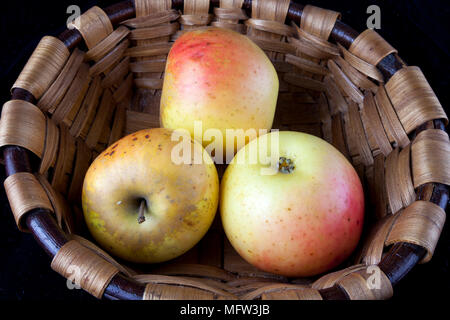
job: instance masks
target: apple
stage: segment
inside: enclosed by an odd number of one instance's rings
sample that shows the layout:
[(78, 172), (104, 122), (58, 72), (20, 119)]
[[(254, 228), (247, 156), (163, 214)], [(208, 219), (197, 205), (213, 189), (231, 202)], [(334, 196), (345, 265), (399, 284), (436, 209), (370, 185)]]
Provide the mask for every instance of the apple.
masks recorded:
[[(281, 131), (269, 133), (254, 140), (240, 150), (225, 171), (221, 184), (220, 207), (221, 217), (225, 233), (235, 250), (249, 263), (264, 271), (291, 277), (302, 277), (315, 275), (329, 270), (343, 262), (355, 248), (361, 235), (364, 215), (364, 198), (363, 189), (358, 175), (346, 158), (330, 144), (320, 138), (300, 132)], [(263, 138), (270, 142), (273, 134), (278, 134), (279, 161), (275, 163), (275, 170), (270, 175), (264, 171), (271, 164), (266, 164), (259, 158), (252, 162), (249, 150), (259, 150), (268, 144), (268, 154), (274, 154), (275, 143), (262, 143)]]
[[(162, 127), (174, 129), (182, 128), (188, 130), (194, 139), (194, 127), (195, 121), (201, 122), (202, 130), (215, 129), (221, 130), (220, 143), (215, 151), (219, 151), (225, 156), (228, 151), (232, 158), (235, 152), (249, 141), (251, 137), (242, 135), (243, 140), (232, 137), (226, 142), (226, 129), (256, 129), (256, 138), (259, 134), (259, 129), (270, 129), (273, 122), (279, 86), (278, 77), (273, 65), (267, 56), (255, 43), (245, 36), (228, 29), (210, 27), (187, 32), (178, 38), (173, 45), (168, 55), (165, 71), (160, 107)], [(202, 139), (205, 148), (215, 139)]]
[(160, 128), (140, 130), (121, 139), (107, 148), (93, 161), (86, 174), (82, 191), (82, 205), (86, 223), (93, 237), (104, 249), (121, 258), (135, 263), (154, 263), (166, 261), (182, 254), (194, 246), (204, 235), (213, 221), (218, 205), (219, 180), (215, 166), (212, 160), (200, 144), (194, 141), (188, 136), (189, 141), (195, 152), (200, 153), (205, 160), (198, 164), (178, 164), (172, 161), (172, 150), (179, 142), (171, 140), (172, 130)]

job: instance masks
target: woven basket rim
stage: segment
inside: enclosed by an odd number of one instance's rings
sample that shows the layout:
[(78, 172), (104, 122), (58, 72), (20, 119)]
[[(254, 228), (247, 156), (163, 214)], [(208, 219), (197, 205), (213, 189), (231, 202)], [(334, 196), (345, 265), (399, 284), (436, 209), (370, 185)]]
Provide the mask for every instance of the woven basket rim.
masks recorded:
[[(426, 255), (426, 250), (420, 245), (407, 242), (398, 242), (393, 244), (381, 261), (378, 266), (386, 275), (393, 287)], [(27, 212), (25, 222), (27, 227), (34, 235), (37, 241), (51, 257), (55, 256), (61, 247), (70, 240), (66, 236), (56, 223), (50, 211), (44, 208), (36, 208)], [(102, 296), (111, 299), (141, 299), (145, 294), (146, 286), (122, 274), (118, 273), (113, 275)], [(8, 146), (3, 149), (7, 177), (19, 172), (33, 172), (30, 163), (30, 158), (36, 157), (24, 148), (17, 146)], [(134, 1), (126, 0), (110, 6), (104, 9), (113, 26), (117, 27), (120, 22), (134, 17), (135, 13)], [(331, 37), (344, 47), (348, 48), (358, 36), (357, 32), (338, 19), (334, 28), (331, 33)], [(386, 59), (382, 59), (376, 66), (387, 81), (403, 67), (403, 63), (396, 54), (390, 54)], [(71, 51), (83, 42), (81, 35), (76, 29), (67, 29), (59, 35), (59, 39), (63, 41), (66, 47)], [(432, 183), (426, 187), (432, 189), (432, 202), (442, 206), (445, 211), (446, 201), (440, 201), (448, 196), (449, 191), (447, 186), (437, 183)], [(340, 285), (335, 285), (329, 288), (319, 290), (322, 299), (347, 299), (351, 298)], [(22, 100), (34, 103), (35, 99), (32, 93), (22, 88), (13, 88), (12, 93), (12, 99)], [(287, 17), (290, 21), (299, 21), (301, 17), (303, 6), (291, 1)], [(431, 121), (434, 128), (446, 131), (444, 122), (438, 119)], [(430, 123), (417, 127), (414, 131), (414, 139), (421, 132), (429, 128)], [(182, 10), (184, 1), (172, 0), (172, 9)], [(244, 0), (242, 9), (251, 9), (252, 1)], [(219, 1), (210, 1), (216, 8)], [(425, 189), (419, 192), (426, 193)]]

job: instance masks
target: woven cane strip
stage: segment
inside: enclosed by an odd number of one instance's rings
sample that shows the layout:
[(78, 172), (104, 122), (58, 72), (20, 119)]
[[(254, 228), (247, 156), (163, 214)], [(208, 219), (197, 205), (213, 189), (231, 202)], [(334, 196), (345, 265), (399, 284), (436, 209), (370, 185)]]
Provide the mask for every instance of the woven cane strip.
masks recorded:
[(370, 91), (365, 93), (362, 111), (362, 119), (364, 123), (368, 126), (368, 130), (374, 138), (383, 155), (387, 156), (392, 150), (392, 147), (387, 137), (379, 116), (373, 95)]
[(41, 40), (27, 62), (13, 86), (12, 89), (17, 88), (21, 88), (26, 90), (32, 94), (38, 100), (49, 87), (58, 75), (69, 56), (69, 51), (61, 40), (51, 36), (44, 36)]
[(412, 167), (414, 186), (416, 188), (426, 183), (435, 182), (450, 185), (450, 144), (448, 134), (444, 131), (436, 129), (430, 129), (422, 132), (417, 136), (413, 143), (411, 148), (412, 152)]
[(300, 300), (300, 296), (304, 297), (301, 300), (322, 300), (321, 296), (318, 291), (318, 290), (307, 287), (303, 285), (298, 285), (277, 283), (275, 284), (265, 285), (242, 296), (242, 300), (252, 300), (260, 298), (260, 297), (265, 300), (272, 299), (277, 300), (281, 300), (285, 299), (290, 300)]
[(88, 49), (92, 49), (100, 42), (113, 32), (113, 27), (107, 15), (102, 9), (97, 6), (93, 6), (74, 21), (69, 24), (76, 28), (81, 34), (85, 42)]
[(76, 149), (75, 142), (74, 138), (70, 135), (69, 130), (66, 125), (62, 124), (59, 127), (60, 131), (60, 135), (58, 152), (58, 156), (56, 162), (52, 181), (51, 182), (52, 187), (64, 195), (67, 195), (67, 190), (69, 186), (70, 178), (71, 173), (73, 168), (73, 161)]
[(361, 162), (365, 165), (373, 165), (373, 157), (363, 126), (357, 103), (351, 102), (349, 104), (348, 121), (345, 122), (347, 144), (352, 150), (351, 146), (354, 145), (355, 147), (355, 153), (350, 150), (352, 156), (359, 155), (361, 158)]
[(448, 123), (448, 119), (438, 99), (431, 88), (419, 67), (407, 67), (398, 71), (386, 84), (386, 90), (391, 101), (406, 132), (409, 133), (425, 122), (436, 119), (444, 119), (445, 123)]
[(362, 93), (348, 77), (344, 73), (337, 65), (333, 60), (328, 60), (328, 67), (335, 79), (336, 83), (342, 90), (344, 94), (357, 103), (362, 103), (364, 99), (364, 95)]
[(2, 110), (0, 124), (0, 147), (7, 145), (15, 145), (20, 146), (29, 150), (41, 158), (44, 148), (46, 128), (46, 120), (45, 116), (39, 108), (28, 102), (21, 100), (12, 100), (5, 103)]
[(324, 76), (329, 74), (330, 73), (328, 69), (324, 67), (319, 64), (303, 58), (290, 54), (286, 54), (285, 59), (285, 61), (305, 71), (315, 74), (323, 75)]
[(350, 267), (340, 270), (326, 274), (321, 277), (314, 282), (311, 286), (312, 288), (320, 290), (320, 289), (324, 289), (332, 287), (337, 282), (342, 279), (347, 275), (353, 272), (366, 268), (366, 266), (362, 264), (357, 264)]
[(404, 147), (410, 143), (408, 136), (405, 131), (391, 102), (387, 94), (384, 86), (380, 86), (380, 87), (375, 96), (375, 99), (380, 116), (387, 135), (391, 142), (396, 142), (400, 147)]
[(245, 32), (245, 28), (243, 24), (239, 24), (239, 20), (244, 20), (248, 19), (245, 13), (241, 8), (244, 2), (243, 0), (220, 0), (220, 8), (214, 8), (214, 14), (218, 20), (212, 22), (211, 25), (213, 26), (231, 29), (238, 32), (243, 33)]
[(167, 55), (169, 52), (171, 48), (173, 43), (155, 43), (153, 44), (152, 44), (128, 48), (125, 53), (125, 55), (133, 58), (138, 57), (146, 57), (163, 55)]
[(341, 14), (337, 12), (309, 5), (306, 5), (303, 9), (301, 20), (300, 28), (311, 34), (319, 37), (327, 41), (335, 24), (337, 19), (340, 18)]
[(56, 107), (60, 102), (63, 98), (65, 94), (76, 75), (84, 59), (85, 53), (77, 48), (75, 48), (62, 69), (60, 73), (56, 79), (51, 85), (48, 90), (44, 93), (37, 103), (37, 105), (41, 110), (46, 111), (53, 113)]
[(349, 52), (350, 52), (361, 59), (375, 66), (384, 58), (388, 55), (392, 53), (396, 53), (397, 51), (373, 29), (367, 29), (359, 35), (349, 47)]
[(109, 73), (105, 75), (105, 76), (101, 81), (101, 87), (104, 88), (118, 87), (129, 71), (129, 67), (130, 57), (127, 56), (122, 59)]
[(56, 161), (57, 153), (59, 142), (59, 129), (51, 119), (46, 118), (46, 128), (44, 149), (43, 152), (39, 169), (39, 173), (46, 174), (49, 168), (54, 166)]
[(184, 0), (184, 6), (183, 15), (181, 15), (179, 20), (182, 25), (184, 25), (186, 30), (194, 29), (198, 26), (204, 26), (210, 23), (212, 19), (212, 15), (208, 14), (210, 2), (209, 0)]
[[(257, 0), (252, 2), (252, 9), (251, 18), (257, 20), (264, 20), (277, 22), (282, 25), (285, 21), (289, 6), (290, 1), (288, 0), (274, 1), (276, 0), (269, 0), (265, 1)], [(282, 42), (283, 38), (281, 35), (249, 27), (247, 31), (248, 36), (270, 41)], [(283, 60), (283, 55), (275, 52), (267, 51), (269, 58), (273, 60)]]
[(365, 240), (358, 259), (357, 260), (358, 263), (363, 263), (366, 265), (376, 265), (381, 261), (385, 244), (386, 239), (389, 234), (393, 224), (399, 215), (389, 215), (376, 222), (376, 223), (371, 229), (369, 234)]
[(398, 187), (399, 179), (398, 158), (399, 152), (399, 148), (396, 148), (387, 156), (385, 164), (385, 178), (386, 190), (388, 198), (388, 203), (392, 214), (394, 214), (403, 208), (403, 203), (400, 191)]
[(52, 116), (52, 120), (57, 124), (64, 123), (68, 126), (71, 125), (75, 116), (78, 112), (84, 97), (89, 87), (89, 84), (91, 79), (89, 75), (89, 67), (87, 63), (83, 63), (76, 74), (74, 79), (70, 85), (64, 97), (57, 106), (56, 106)]
[(143, 300), (204, 300), (223, 299), (223, 298), (212, 293), (207, 291), (195, 288), (187, 287), (182, 287), (175, 285), (158, 284), (148, 283), (146, 286), (143, 297)]
[[(398, 156), (398, 162), (397, 167), (399, 171), (398, 174), (398, 187), (402, 200), (404, 208), (405, 207), (409, 206), (416, 198), (411, 172), (411, 145), (409, 145), (401, 150)], [(450, 150), (447, 150), (447, 155), (449, 155)]]
[(318, 290), (306, 287), (301, 289), (293, 289), (280, 291), (266, 292), (261, 295), (261, 300), (324, 300), (318, 291)]
[(111, 145), (122, 137), (123, 137), (125, 127), (126, 119), (126, 105), (121, 103), (119, 103), (116, 108), (113, 122), (112, 127), (108, 141), (108, 146)]
[(70, 134), (74, 137), (81, 137), (84, 139), (86, 138), (87, 132), (94, 118), (95, 112), (99, 103), (99, 99), (102, 93), (101, 80), (99, 75), (92, 80), (88, 90), (79, 111), (70, 128)]
[(361, 59), (350, 52), (346, 49), (340, 44), (338, 44), (338, 46), (342, 54), (344, 59), (352, 66), (363, 74), (382, 83), (384, 79), (381, 73), (377, 67)]
[(252, 18), (245, 21), (245, 25), (246, 25), (251, 28), (268, 32), (284, 36), (294, 36), (295, 32), (295, 30), (291, 27), (285, 24), (280, 22), (267, 20), (257, 19)]
[(126, 115), (125, 134), (127, 135), (134, 132), (144, 129), (149, 128), (154, 128), (159, 127), (160, 123), (159, 119), (159, 115), (155, 115), (136, 111), (126, 110)]
[(375, 83), (371, 81), (364, 75), (352, 66), (345, 60), (341, 57), (340, 56), (335, 59), (335, 61), (337, 64), (352, 82), (358, 87), (362, 89), (367, 89), (373, 91), (371, 92), (376, 92), (378, 91), (378, 87)]
[(346, 113), (348, 112), (348, 105), (346, 101), (336, 83), (331, 75), (325, 76), (323, 81), (325, 86), (325, 92), (330, 105), (330, 109), (331, 115), (335, 115), (339, 112)]
[(406, 242), (415, 244), (421, 246), (427, 250), (427, 255), (419, 262), (422, 263), (428, 262), (431, 259), (438, 240), (445, 222), (446, 216), (445, 212), (442, 208), (435, 204), (427, 201), (416, 201), (404, 210), (396, 221), (386, 241), (386, 245), (390, 245), (399, 242)]
[(67, 197), (67, 200), (71, 203), (81, 203), (81, 191), (85, 175), (90, 164), (92, 156), (91, 150), (87, 146), (81, 138), (77, 138), (76, 143), (76, 152), (75, 157), (74, 168), (72, 177)]
[(150, 15), (155, 12), (159, 12), (168, 10), (170, 9), (172, 4), (170, 0), (135, 0), (136, 17), (141, 17)]
[(47, 179), (47, 177), (42, 174), (37, 174), (37, 177), (41, 185), (45, 191), (50, 202), (53, 208), (58, 224), (61, 228), (69, 233), (75, 232), (75, 227), (71, 210), (63, 196), (51, 186)]
[(51, 264), (51, 268), (66, 278), (72, 280), (82, 288), (97, 298), (101, 298), (105, 289), (111, 280), (113, 276), (117, 274), (119, 270), (110, 263), (105, 260), (90, 249), (85, 247), (75, 240), (71, 240), (64, 245), (57, 253), (54, 257)]
[(116, 29), (109, 35), (95, 46), (86, 53), (85, 60), (92, 60), (96, 62), (102, 58), (118, 45), (129, 33), (130, 31), (126, 26), (121, 26)]
[(92, 66), (89, 71), (90, 76), (94, 77), (104, 72), (120, 60), (128, 47), (130, 43), (128, 39), (125, 39), (106, 55)]
[(118, 103), (119, 102), (123, 101), (127, 96), (132, 96), (133, 82), (134, 84), (133, 78), (133, 74), (129, 73), (125, 80), (122, 83), (118, 89), (114, 92), (113, 97), (114, 101)]
[(156, 11), (144, 16), (138, 16), (135, 18), (129, 19), (120, 23), (131, 28), (141, 28), (150, 27), (162, 24), (173, 21), (178, 19), (180, 15), (176, 10), (172, 9), (170, 10)]
[(93, 122), (85, 141), (88, 147), (92, 149), (96, 147), (101, 135), (102, 131), (106, 124), (110, 121), (114, 111), (114, 108), (111, 106), (114, 106), (111, 90), (106, 89), (103, 94), (102, 98)]
[(380, 268), (374, 264), (363, 269), (350, 273), (336, 283), (346, 292), (346, 293), (350, 300), (379, 300), (392, 298), (393, 290), (391, 283), (388, 278)]
[(132, 276), (134, 277), (132, 278), (139, 282), (144, 283), (160, 284), (177, 285), (199, 289), (207, 291), (217, 295), (231, 299), (236, 299), (237, 297), (230, 293), (216, 287), (207, 284), (203, 282), (198, 279), (191, 279), (183, 277), (178, 277), (161, 275), (147, 274), (140, 274)]
[(38, 180), (33, 174), (26, 172), (19, 172), (7, 177), (4, 182), (4, 187), (17, 225), (20, 231), (25, 232), (29, 232), (22, 218), (28, 212), (33, 209), (41, 208), (53, 211), (52, 206), (44, 190)]
[(385, 184), (385, 157), (381, 154), (374, 158), (374, 164), (373, 168), (374, 182), (375, 206), (375, 214), (377, 219), (383, 218), (387, 213), (387, 201), (388, 203)]
[(83, 246), (91, 250), (97, 254), (99, 256), (116, 267), (119, 271), (126, 275), (130, 277), (132, 277), (136, 275), (136, 271), (135, 271), (128, 267), (124, 266), (119, 263), (105, 251), (92, 242), (76, 234), (71, 233), (71, 234), (67, 235), (70, 240), (74, 240)]

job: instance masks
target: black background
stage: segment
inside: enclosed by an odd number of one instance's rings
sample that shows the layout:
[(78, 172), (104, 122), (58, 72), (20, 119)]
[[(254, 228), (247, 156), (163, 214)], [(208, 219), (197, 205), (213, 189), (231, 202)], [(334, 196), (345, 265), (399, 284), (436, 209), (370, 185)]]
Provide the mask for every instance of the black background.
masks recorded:
[[(342, 20), (358, 31), (363, 31), (366, 27), (367, 14), (366, 10), (369, 5), (375, 4), (381, 7), (381, 30), (376, 30), (398, 50), (401, 57), (410, 65), (420, 66), (448, 114), (449, 96), (449, 33), (450, 5), (448, 0), (395, 0), (377, 1), (358, 0), (354, 1), (312, 0), (302, 2), (342, 12)], [(50, 269), (50, 260), (30, 235), (21, 233), (17, 230), (3, 187), (0, 187), (0, 300), (47, 300), (94, 301), (95, 299), (81, 290), (68, 290), (63, 278)], [(41, 37), (45, 35), (57, 35), (62, 32), (69, 14), (65, 13), (70, 4), (80, 5), (82, 12), (94, 5), (105, 7), (118, 1), (69, 0), (49, 1), (26, 1), (2, 1), (0, 13), (0, 34), (2, 43), (0, 53), (0, 104), (9, 100), (9, 89)], [(441, 298), (448, 300), (450, 288), (449, 267), (450, 248), (449, 221), (444, 228), (433, 258), (429, 263), (417, 266), (395, 287), (393, 300), (419, 300)], [(0, 182), (5, 179), (4, 167), (0, 165)]]

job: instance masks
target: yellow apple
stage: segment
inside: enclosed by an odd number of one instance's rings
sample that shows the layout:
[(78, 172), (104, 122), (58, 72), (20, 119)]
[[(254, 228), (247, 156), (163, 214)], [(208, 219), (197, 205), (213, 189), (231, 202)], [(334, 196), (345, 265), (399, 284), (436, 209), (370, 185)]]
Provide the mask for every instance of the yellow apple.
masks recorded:
[[(194, 138), (194, 121), (200, 121), (203, 132), (209, 129), (217, 129), (221, 131), (220, 144), (223, 148), (220, 152), (225, 156), (227, 151), (233, 156), (235, 152), (252, 138), (239, 133), (238, 138), (234, 136), (227, 141), (226, 136), (226, 129), (255, 129), (256, 137), (259, 133), (259, 129), (270, 129), (273, 121), (278, 93), (279, 84), (278, 77), (273, 65), (264, 52), (252, 41), (246, 37), (231, 30), (212, 27), (186, 32), (174, 42), (167, 59), (160, 106), (162, 127), (174, 129), (182, 128), (188, 130)], [(204, 147), (211, 143), (211, 139), (204, 138), (202, 142)]]
[(179, 256), (194, 246), (204, 235), (212, 223), (217, 209), (219, 184), (216, 168), (210, 157), (198, 143), (189, 139), (189, 145), (193, 147), (193, 153), (200, 153), (204, 160), (200, 164), (177, 163), (172, 160), (172, 150), (179, 142), (171, 140), (172, 130), (159, 128), (139, 131), (123, 138), (110, 146), (97, 157), (88, 169), (83, 185), (82, 204), (86, 223), (92, 235), (103, 248), (115, 255), (126, 260), (138, 263), (151, 263), (162, 262)]
[(339, 151), (322, 139), (305, 133), (284, 131), (279, 133), (279, 161), (275, 162), (274, 171), (266, 170), (270, 164), (262, 162), (260, 157), (252, 162), (251, 149), (259, 150), (267, 145), (268, 149), (267, 154), (273, 154), (276, 144), (261, 142), (264, 137), (270, 142), (274, 132), (254, 140), (240, 150), (227, 168), (221, 183), (220, 209), (224, 230), (233, 247), (245, 260), (264, 271), (289, 276), (312, 276), (326, 271), (336, 266), (345, 260), (355, 248), (361, 235), (364, 211), (364, 196), (362, 186), (356, 171), (348, 161)]

